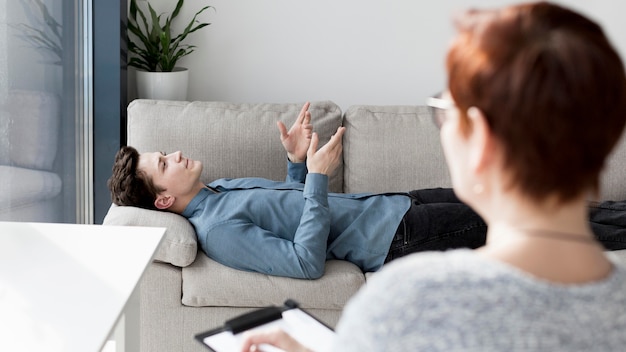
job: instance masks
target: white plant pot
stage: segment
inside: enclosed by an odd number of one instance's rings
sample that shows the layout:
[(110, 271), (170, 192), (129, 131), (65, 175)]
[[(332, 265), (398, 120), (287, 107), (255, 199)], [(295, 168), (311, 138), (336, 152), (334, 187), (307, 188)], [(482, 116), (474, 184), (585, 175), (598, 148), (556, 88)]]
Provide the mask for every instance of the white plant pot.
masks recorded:
[(171, 72), (150, 72), (137, 70), (136, 74), (137, 90), (138, 98), (145, 99), (176, 100), (183, 101), (187, 99), (188, 79), (188, 68), (177, 67)]

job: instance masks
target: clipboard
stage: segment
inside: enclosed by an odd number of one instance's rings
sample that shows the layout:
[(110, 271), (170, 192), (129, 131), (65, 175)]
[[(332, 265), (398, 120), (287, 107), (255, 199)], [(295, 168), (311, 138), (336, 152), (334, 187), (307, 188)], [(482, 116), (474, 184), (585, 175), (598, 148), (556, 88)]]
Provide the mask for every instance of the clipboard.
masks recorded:
[[(259, 309), (239, 316), (225, 322), (223, 326), (195, 335), (195, 339), (213, 352), (240, 352), (244, 332), (269, 329), (279, 327), (301, 343), (311, 349), (322, 352), (331, 350), (335, 334), (333, 329), (299, 307), (298, 303), (293, 300), (287, 300), (282, 307), (272, 306)], [(276, 352), (283, 350), (270, 346), (260, 346), (261, 351)]]

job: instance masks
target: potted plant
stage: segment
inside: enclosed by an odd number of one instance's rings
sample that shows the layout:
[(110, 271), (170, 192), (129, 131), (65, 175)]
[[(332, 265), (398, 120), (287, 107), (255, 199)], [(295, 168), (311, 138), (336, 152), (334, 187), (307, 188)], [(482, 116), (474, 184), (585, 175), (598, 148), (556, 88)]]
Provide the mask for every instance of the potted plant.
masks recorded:
[[(182, 32), (176, 35), (172, 34), (172, 23), (179, 14), (185, 0), (178, 0), (174, 10), (162, 23), (162, 14), (158, 14), (148, 2), (149, 18), (137, 5), (137, 0), (131, 0), (128, 22), (128, 33), (127, 40), (129, 52), (133, 54), (127, 64), (137, 69), (137, 86), (139, 98), (185, 100), (187, 91), (188, 69), (176, 66), (178, 60), (194, 51), (195, 46), (182, 43), (188, 35), (211, 24), (197, 21), (197, 16), (213, 6), (205, 6), (196, 13), (186, 26)], [(133, 40), (133, 35), (137, 41)]]

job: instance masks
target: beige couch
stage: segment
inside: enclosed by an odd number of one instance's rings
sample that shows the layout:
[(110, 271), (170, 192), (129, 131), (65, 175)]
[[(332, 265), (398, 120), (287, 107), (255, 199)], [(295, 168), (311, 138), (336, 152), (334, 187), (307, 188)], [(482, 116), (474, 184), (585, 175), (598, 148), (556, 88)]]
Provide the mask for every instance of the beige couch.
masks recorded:
[[(296, 299), (305, 308), (330, 325), (335, 325), (347, 300), (366, 282), (366, 276), (355, 265), (344, 261), (328, 261), (323, 278), (316, 280), (297, 280), (235, 270), (218, 264), (199, 251), (192, 225), (179, 215), (112, 205), (104, 221), (105, 225), (142, 225), (167, 227), (166, 237), (140, 285), (140, 342), (142, 351), (205, 351), (204, 347), (193, 339), (194, 334), (220, 325), (227, 319), (255, 308), (281, 303), (288, 298)], [(216, 178), (253, 176), (282, 180), (286, 174), (286, 157), (280, 142), (275, 122), (279, 119), (289, 126), (297, 116), (302, 104), (239, 104), (215, 102), (186, 102), (135, 100), (128, 107), (128, 143), (141, 151), (181, 151), (189, 157), (202, 160), (204, 164), (202, 179), (207, 183)], [(352, 193), (363, 192), (406, 191), (413, 189), (451, 186), (439, 142), (439, 135), (424, 106), (352, 106), (343, 113), (333, 102), (313, 102), (310, 109), (315, 130), (324, 144), (340, 124), (345, 126), (343, 163), (330, 182), (331, 191)], [(604, 178), (604, 199), (626, 199), (626, 184), (623, 180), (626, 167), (626, 145), (622, 144)]]

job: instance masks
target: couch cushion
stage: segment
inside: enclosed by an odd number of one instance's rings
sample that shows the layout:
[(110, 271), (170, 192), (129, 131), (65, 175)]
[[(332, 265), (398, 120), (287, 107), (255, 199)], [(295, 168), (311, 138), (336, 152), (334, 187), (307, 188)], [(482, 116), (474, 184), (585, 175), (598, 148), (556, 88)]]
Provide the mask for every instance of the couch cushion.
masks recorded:
[(626, 249), (622, 249), (624, 250), (611, 251), (606, 253), (610, 256), (610, 257), (617, 261), (619, 261), (626, 265)]
[(56, 174), (49, 172), (2, 165), (0, 165), (0, 213), (6, 212), (13, 208), (18, 208), (30, 204), (53, 198), (60, 194), (62, 183), (60, 177)]
[(38, 91), (18, 90), (11, 90), (8, 97), (7, 112), (0, 115), (0, 128), (1, 134), (0, 164), (11, 165), (32, 169), (51, 170), (57, 153), (60, 118), (60, 106), (59, 97), (51, 93)]
[(610, 156), (601, 177), (600, 194), (600, 198), (603, 200), (615, 200), (617, 201), (626, 200), (626, 134), (623, 134), (621, 139)]
[(407, 191), (415, 189), (438, 187), (450, 187), (451, 183), (439, 139), (439, 134), (426, 107), (418, 106), (352, 106), (345, 112), (344, 123), (346, 130), (344, 137), (344, 189), (345, 193)]
[[(274, 180), (284, 180), (286, 175), (286, 156), (280, 140), (276, 122), (281, 120), (289, 127), (295, 120), (302, 106), (302, 103), (286, 104), (252, 104), (216, 102), (185, 102), (154, 100), (135, 100), (128, 105), (128, 129), (127, 144), (136, 147), (140, 152), (161, 151), (170, 152), (181, 150), (183, 154), (203, 162), (204, 166), (201, 178), (205, 184), (219, 178), (262, 177)], [(342, 121), (342, 114), (338, 106), (331, 102), (312, 102), (310, 108), (314, 130), (320, 135), (320, 145), (325, 144), (340, 125)], [(330, 181), (329, 187), (331, 191), (342, 191), (343, 173), (341, 165)]]
[(294, 299), (300, 303), (303, 308), (328, 309), (341, 309), (347, 301), (365, 282), (365, 276), (358, 267), (350, 262), (335, 260), (327, 261), (324, 275), (318, 280), (304, 280), (273, 276), (250, 272), (241, 271), (227, 267), (214, 261), (200, 252), (195, 262), (190, 266), (183, 268), (183, 294), (182, 301), (184, 305), (197, 307), (208, 306), (255, 307), (264, 307), (270, 305), (280, 305), (288, 298)]
[(190, 265), (195, 259), (197, 252), (197, 238), (192, 225), (183, 217), (177, 214), (167, 212), (144, 209), (135, 207), (119, 206), (112, 204), (103, 222), (103, 225), (130, 226), (162, 227), (166, 228), (165, 236), (155, 254), (153, 260), (172, 264), (176, 266), (183, 267)]

